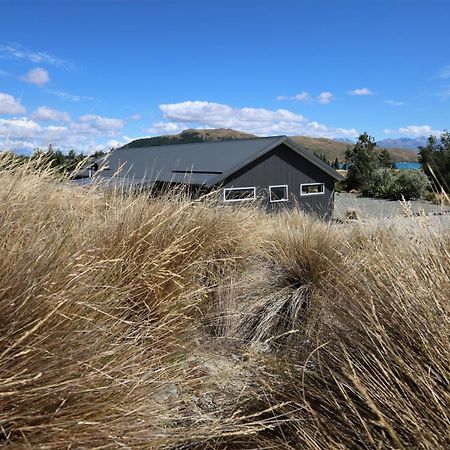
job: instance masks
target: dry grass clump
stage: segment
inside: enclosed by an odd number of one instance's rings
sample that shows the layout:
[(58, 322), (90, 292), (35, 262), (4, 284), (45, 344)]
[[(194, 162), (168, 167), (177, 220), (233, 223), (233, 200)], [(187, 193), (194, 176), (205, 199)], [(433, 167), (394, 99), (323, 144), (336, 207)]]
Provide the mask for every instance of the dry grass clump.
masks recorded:
[(56, 180), (47, 168), (16, 164), (6, 156), (0, 163), (0, 443), (11, 448), (136, 448), (450, 448), (449, 339), (450, 237), (422, 229), (410, 237), (393, 230), (370, 230), (325, 224), (295, 212), (269, 216), (251, 207), (229, 209), (211, 199), (192, 201), (181, 191), (152, 200), (144, 193), (78, 188)]
[(393, 448), (450, 448), (450, 371), (450, 326), (449, 313), (450, 285), (450, 235), (436, 236), (423, 231), (419, 236), (402, 236), (391, 231), (377, 231), (368, 234), (358, 231), (349, 235), (340, 263), (330, 266), (337, 276), (324, 278), (317, 313), (320, 318), (304, 343), (310, 354), (306, 359), (293, 348), (288, 358), (267, 357), (264, 378), (266, 392), (258, 397), (257, 407), (262, 408), (268, 403), (286, 405), (276, 412), (285, 420), (269, 434), (261, 433), (251, 442), (254, 446), (285, 448)]
[[(255, 213), (248, 211), (240, 216), (228, 210), (220, 211), (202, 204), (189, 202), (180, 195), (151, 203), (144, 195), (129, 196), (92, 190), (86, 191), (53, 181), (51, 170), (26, 166), (13, 167), (10, 160), (5, 160), (0, 175), (0, 274), (1, 278), (0, 329), (0, 438), (6, 445), (51, 448), (74, 445), (79, 446), (160, 445), (186, 438), (191, 434), (201, 438), (204, 426), (221, 428), (210, 418), (195, 414), (186, 406), (187, 398), (177, 393), (188, 391), (202, 379), (196, 368), (179, 364), (189, 349), (193, 328), (187, 325), (193, 317), (199, 315), (198, 306), (216, 283), (215, 277), (225, 278), (228, 271), (240, 267), (243, 258), (258, 245), (258, 238), (248, 239), (248, 231), (255, 227)], [(229, 236), (229, 229), (240, 229), (239, 233)], [(238, 423), (224, 424), (229, 431)], [(194, 419), (196, 427), (189, 425)]]
[(334, 267), (340, 260), (340, 250), (343, 244), (342, 235), (330, 225), (297, 212), (285, 212), (274, 216), (270, 222), (270, 237), (262, 250), (249, 261), (250, 269), (240, 277), (241, 288), (231, 287), (235, 289), (229, 296), (231, 303), (224, 313), (235, 318), (229, 322), (228, 336), (257, 344), (258, 348), (275, 347), (280, 351), (285, 347), (303, 349), (307, 331), (315, 314), (317, 303), (321, 293), (324, 280), (328, 283), (335, 275)]

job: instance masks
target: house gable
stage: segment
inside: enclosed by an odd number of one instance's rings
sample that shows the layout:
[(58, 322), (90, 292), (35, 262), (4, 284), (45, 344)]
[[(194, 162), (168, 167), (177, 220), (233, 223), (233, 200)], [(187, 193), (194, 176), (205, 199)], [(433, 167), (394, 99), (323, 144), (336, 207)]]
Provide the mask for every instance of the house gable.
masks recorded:
[[(313, 211), (322, 216), (327, 215), (332, 210), (333, 194), (336, 179), (318, 166), (283, 142), (279, 145), (250, 163), (230, 175), (219, 184), (222, 188), (257, 187), (257, 197), (268, 203), (268, 209), (277, 209), (286, 205), (270, 204), (268, 188), (274, 186), (287, 185), (290, 205), (297, 203), (303, 209), (307, 211)], [(325, 184), (323, 194), (304, 196), (299, 195), (301, 186), (313, 183)]]

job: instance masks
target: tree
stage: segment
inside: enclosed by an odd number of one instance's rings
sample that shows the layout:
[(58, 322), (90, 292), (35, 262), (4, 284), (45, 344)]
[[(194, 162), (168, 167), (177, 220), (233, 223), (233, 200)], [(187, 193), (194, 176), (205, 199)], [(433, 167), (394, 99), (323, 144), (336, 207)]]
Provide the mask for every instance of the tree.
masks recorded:
[(395, 167), (395, 165), (387, 149), (382, 149), (378, 155), (378, 160), (380, 164), (381, 167), (384, 168), (391, 169)]
[(441, 135), (439, 141), (435, 136), (431, 136), (428, 138), (427, 145), (423, 147), (419, 147), (419, 154), (418, 159), (422, 166), (422, 169), (432, 182), (437, 184), (439, 188), (443, 188), (448, 192), (450, 192), (450, 134), (448, 130), (445, 130)]
[(346, 182), (347, 189), (360, 189), (374, 176), (375, 172), (379, 167), (379, 162), (378, 157), (375, 151), (376, 143), (374, 138), (370, 136), (365, 132), (359, 136), (358, 140), (353, 148), (349, 148), (345, 153), (346, 162), (349, 166)]
[(314, 155), (320, 159), (324, 162), (329, 165), (331, 165), (330, 161), (327, 158), (325, 154), (321, 153), (314, 152)]
[(336, 157), (334, 162), (333, 164), (333, 168), (338, 169), (339, 169), (339, 162), (337, 157)]
[[(82, 153), (78, 153), (73, 149), (66, 154), (59, 150), (55, 150), (51, 144), (49, 144), (48, 148), (45, 150), (39, 148), (35, 149), (31, 158), (34, 159), (38, 159), (61, 174), (72, 171), (87, 157)], [(102, 155), (102, 152), (96, 152), (95, 155)]]

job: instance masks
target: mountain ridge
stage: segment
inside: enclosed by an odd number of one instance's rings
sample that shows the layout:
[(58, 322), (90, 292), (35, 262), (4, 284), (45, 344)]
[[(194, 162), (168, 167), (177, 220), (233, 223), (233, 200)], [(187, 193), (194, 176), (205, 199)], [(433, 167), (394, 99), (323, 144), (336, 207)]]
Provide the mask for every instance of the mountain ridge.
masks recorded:
[[(178, 134), (164, 135), (147, 138), (143, 138), (135, 139), (120, 148), (135, 148), (164, 145), (173, 145), (209, 141), (256, 138), (256, 135), (227, 128), (219, 128), (215, 129), (187, 129)], [(344, 161), (346, 150), (352, 146), (352, 142), (336, 140), (327, 138), (303, 136), (288, 136), (296, 143), (302, 145), (311, 151), (324, 157), (332, 163), (337, 157), (339, 161)], [(394, 162), (417, 162), (417, 151), (402, 148), (388, 147), (387, 148)], [(380, 145), (380, 149), (385, 147)]]

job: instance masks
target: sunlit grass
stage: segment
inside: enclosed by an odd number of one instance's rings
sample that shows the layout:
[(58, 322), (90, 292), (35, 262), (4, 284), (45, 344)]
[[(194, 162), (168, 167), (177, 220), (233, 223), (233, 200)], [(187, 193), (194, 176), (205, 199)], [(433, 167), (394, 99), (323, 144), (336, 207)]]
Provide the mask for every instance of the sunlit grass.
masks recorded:
[(367, 230), (323, 223), (295, 212), (269, 216), (254, 207), (231, 208), (216, 202), (213, 197), (194, 202), (181, 190), (154, 199), (143, 193), (80, 188), (56, 179), (46, 165), (15, 165), (10, 155), (0, 161), (0, 443), (16, 448), (118, 448), (445, 448), (450, 446), (449, 345), (450, 245), (449, 234), (436, 235), (424, 228), (412, 236), (389, 230)]

